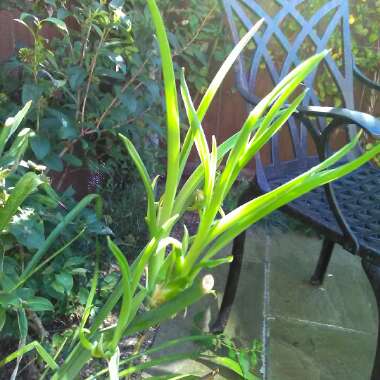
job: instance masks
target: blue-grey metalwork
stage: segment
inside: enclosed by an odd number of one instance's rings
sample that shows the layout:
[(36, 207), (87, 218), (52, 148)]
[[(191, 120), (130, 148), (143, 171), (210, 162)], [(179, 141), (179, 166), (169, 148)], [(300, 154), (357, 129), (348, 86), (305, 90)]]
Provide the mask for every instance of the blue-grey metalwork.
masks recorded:
[[(330, 154), (330, 139), (339, 128), (348, 132), (353, 126), (364, 131), (374, 139), (380, 139), (380, 120), (373, 116), (355, 110), (354, 95), (354, 83), (356, 78), (372, 89), (380, 91), (380, 85), (367, 78), (355, 64), (352, 52), (349, 17), (349, 2), (345, 0), (280, 0), (263, 2), (248, 0), (221, 0), (225, 10), (233, 41), (239, 42), (241, 28), (249, 30), (258, 19), (265, 19), (261, 31), (253, 36), (254, 49), (246, 56), (242, 55), (236, 65), (236, 87), (250, 106), (257, 104), (260, 98), (256, 90), (259, 90), (258, 79), (264, 66), (273, 84), (277, 83), (303, 60), (302, 55), (305, 43), (312, 44), (315, 54), (328, 48), (334, 34), (338, 31), (341, 42), (341, 63), (337, 62), (330, 54), (326, 56), (324, 63), (342, 98), (342, 108), (321, 106), (316, 89), (318, 71), (313, 72), (304, 82), (310, 90), (288, 126), (295, 158), (285, 160), (281, 158), (281, 147), (279, 134), (271, 139), (271, 163), (265, 166), (259, 153), (256, 158), (256, 178), (240, 200), (241, 204), (256, 195), (263, 194), (297, 176)], [(311, 281), (315, 285), (320, 285), (323, 281), (335, 244), (340, 244), (348, 251), (362, 258), (363, 267), (373, 288), (379, 305), (380, 304), (380, 170), (370, 163), (335, 183), (313, 191), (285, 206), (283, 210), (311, 225), (326, 236), (324, 241), (318, 264)], [(235, 260), (231, 266), (220, 314), (214, 326), (216, 332), (224, 328), (235, 295), (241, 267), (245, 236), (243, 234), (234, 240), (233, 253)], [(371, 380), (380, 380), (380, 347), (378, 338), (378, 348)], [(283, 54), (281, 62), (276, 61), (270, 48), (273, 40), (279, 45)], [(296, 23), (297, 29), (290, 39), (283, 27), (286, 20)], [(311, 139), (316, 147), (317, 155), (311, 153), (307, 143)], [(302, 11), (313, 6), (317, 8), (307, 17)], [(322, 34), (319, 30), (322, 21), (323, 25)]]

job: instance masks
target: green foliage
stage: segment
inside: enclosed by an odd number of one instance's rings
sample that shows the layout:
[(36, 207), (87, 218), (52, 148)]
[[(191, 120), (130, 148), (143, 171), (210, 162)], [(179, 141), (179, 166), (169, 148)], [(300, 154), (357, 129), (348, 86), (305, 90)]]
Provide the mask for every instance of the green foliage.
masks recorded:
[[(38, 1), (26, 6), (29, 13), (22, 13), (19, 21), (28, 29), (34, 40), (34, 47), (22, 47), (15, 58), (3, 66), (3, 79), (18, 70), (19, 75), (15, 76), (15, 81), (1, 81), (5, 112), (13, 111), (15, 103), (32, 99), (35, 107), (29, 117), (38, 133), (31, 145), (34, 155), (52, 170), (61, 171), (67, 166), (78, 167), (111, 160), (118, 161), (118, 155), (106, 147), (115, 144), (114, 136), (119, 132), (129, 135), (138, 146), (146, 145), (148, 133), (148, 142), (156, 152), (157, 144), (151, 136), (164, 136), (161, 126), (163, 120), (157, 117), (157, 110), (161, 105), (159, 62), (155, 43), (149, 38), (152, 33), (146, 2), (141, 0), (127, 1), (81, 1), (79, 6), (73, 3), (58, 1)], [(222, 24), (217, 0), (208, 0), (197, 6), (194, 0), (189, 4), (174, 4), (167, 0), (162, 0), (160, 4), (170, 22), (170, 42), (179, 64), (188, 67), (194, 88), (200, 92), (204, 92), (212, 63), (224, 56), (224, 42), (220, 40)], [(47, 31), (56, 36), (48, 42), (46, 38)]]
[[(178, 100), (175, 64), (169, 42), (171, 34), (167, 33), (155, 0), (147, 0), (147, 4), (154, 26), (160, 54), (163, 74), (167, 128), (167, 169), (165, 185), (161, 193), (151, 172), (129, 138), (120, 133), (121, 139), (142, 181), (146, 196), (146, 223), (148, 227), (148, 242), (133, 261), (128, 259), (114, 241), (108, 238), (108, 248), (119, 264), (121, 280), (115, 284), (113, 278), (108, 279), (113, 291), (104, 304), (97, 306), (97, 289), (100, 283), (100, 243), (96, 244), (95, 270), (80, 323), (69, 339), (65, 339), (53, 355), (36, 342), (26, 345), (27, 323), (25, 308), (18, 300), (31, 292), (23, 285), (46, 264), (48, 250), (57, 239), (96, 197), (88, 196), (76, 205), (49, 234), (22, 271), (15, 283), (4, 277), (4, 299), (9, 307), (16, 307), (21, 340), (20, 349), (2, 360), (0, 366), (17, 359), (25, 353), (35, 349), (46, 364), (44, 377), (48, 375), (54, 380), (70, 380), (76, 378), (87, 363), (102, 360), (108, 362), (108, 370), (112, 379), (116, 379), (157, 364), (202, 355), (200, 351), (169, 356), (138, 365), (129, 362), (136, 357), (120, 360), (119, 344), (123, 338), (153, 327), (170, 318), (212, 292), (214, 283), (212, 275), (199, 276), (201, 271), (229, 262), (230, 258), (215, 260), (215, 255), (243, 231), (283, 205), (313, 189), (346, 175), (380, 153), (380, 145), (373, 146), (361, 156), (348, 163), (337, 165), (358, 144), (359, 136), (328, 159), (286, 184), (227, 213), (223, 211), (225, 201), (241, 171), (254, 156), (285, 123), (303, 99), (305, 92), (294, 98), (293, 94), (304, 80), (319, 64), (328, 52), (313, 56), (291, 72), (252, 110), (240, 131), (219, 146), (213, 137), (211, 148), (207, 143), (202, 125), (202, 121), (224, 78), (243, 49), (251, 40), (252, 36), (260, 27), (260, 22), (245, 35), (223, 64), (196, 109), (183, 71), (180, 76), (180, 89), (189, 127), (182, 138), (180, 128), (180, 108)], [(224, 339), (223, 344), (227, 350), (227, 356), (202, 357), (232, 370), (243, 378), (256, 379), (251, 369), (257, 367), (257, 347), (239, 351), (233, 342)], [(54, 274), (54, 289), (57, 293), (69, 294), (74, 286), (73, 274), (78, 263), (74, 261), (67, 267), (69, 260), (63, 260), (60, 272)], [(90, 26), (99, 37), (112, 34), (115, 17), (121, 10), (101, 13)], [(173, 237), (173, 227), (181, 221), (188, 210), (197, 210), (200, 221), (198, 230), (191, 236), (185, 225), (182, 237)], [(201, 162), (188, 179), (183, 181), (183, 171), (193, 145), (197, 151)], [(36, 296), (29, 304), (32, 309), (51, 310), (50, 304)], [(104, 323), (110, 313), (119, 311), (119, 316), (114, 326), (104, 327)], [(46, 140), (34, 143), (41, 156), (47, 148)], [(103, 46), (89, 60), (90, 73), (93, 62), (102, 56)], [(70, 241), (49, 257), (58, 258), (72, 242)], [(88, 85), (84, 85), (84, 94), (92, 94), (98, 87), (87, 90)], [(37, 31), (39, 24), (52, 21), (34, 20)], [(30, 65), (41, 56), (33, 53)], [(112, 7), (121, 3), (114, 0), (106, 6)], [(128, 31), (124, 38), (128, 39)]]
[[(357, 144), (359, 136), (328, 159), (293, 180), (266, 194), (250, 201), (226, 214), (222, 210), (223, 203), (241, 171), (253, 157), (284, 124), (302, 100), (304, 94), (298, 95), (287, 108), (283, 108), (293, 93), (303, 81), (317, 66), (328, 52), (324, 52), (310, 58), (290, 73), (252, 110), (242, 128), (238, 133), (218, 147), (214, 138), (210, 151), (201, 123), (223, 79), (231, 68), (235, 60), (260, 26), (260, 22), (243, 38), (223, 64), (196, 110), (183, 74), (181, 78), (181, 93), (189, 123), (189, 129), (183, 141), (180, 136), (176, 81), (171, 53), (165, 28), (155, 0), (147, 0), (159, 44), (164, 77), (167, 124), (167, 152), (168, 156), (166, 186), (158, 199), (156, 192), (156, 181), (151, 179), (150, 175), (137, 151), (125, 136), (120, 135), (142, 179), (147, 195), (146, 221), (149, 228), (149, 241), (134, 261), (129, 263), (117, 245), (109, 239), (109, 248), (118, 261), (121, 273), (121, 280), (115, 287), (112, 294), (91, 318), (99, 274), (96, 268), (82, 321), (73, 336), (69, 350), (59, 352), (52, 363), (51, 358), (40, 352), (42, 358), (53, 371), (51, 378), (62, 380), (75, 379), (83, 367), (92, 360), (105, 359), (108, 363), (108, 370), (113, 378), (123, 377), (136, 371), (167, 360), (177, 360), (184, 355), (175, 355), (137, 366), (131, 365), (125, 370), (117, 369), (124, 364), (120, 361), (118, 346), (122, 338), (150, 328), (170, 318), (211, 292), (214, 284), (213, 277), (209, 275), (199, 278), (200, 271), (204, 268), (212, 268), (230, 260), (215, 260), (214, 256), (235, 237), (250, 226), (278, 208), (311, 190), (347, 174), (380, 153), (380, 146), (376, 146), (351, 162), (336, 166)], [(253, 349), (243, 351), (238, 355), (233, 344), (228, 342), (229, 356), (212, 358), (218, 365), (226, 366), (246, 378), (254, 378), (250, 367), (258, 361)], [(194, 202), (201, 222), (195, 234), (191, 236), (186, 227), (181, 239), (175, 239), (172, 235), (173, 228), (182, 218), (189, 208), (194, 209)], [(202, 162), (186, 182), (181, 182), (182, 170), (188, 158), (189, 151), (194, 144)], [(103, 322), (121, 301), (120, 313), (115, 325), (102, 329)], [(65, 289), (72, 285), (64, 275), (58, 280)], [(22, 355), (20, 351), (5, 359), (3, 363)], [(43, 250), (34, 256), (41, 259), (44, 254)], [(199, 352), (185, 355), (198, 356)], [(141, 307), (145, 311), (137, 313)]]
[[(34, 138), (34, 132), (26, 128), (19, 130), (20, 125), (31, 106), (30, 102), (13, 117), (7, 119), (4, 125), (0, 126), (0, 229), (1, 233), (0, 250), (0, 336), (9, 335), (20, 338), (18, 355), (7, 359), (12, 360), (34, 349), (51, 365), (54, 361), (49, 361), (49, 355), (42, 345), (36, 342), (26, 344), (30, 333), (28, 328), (32, 324), (35, 333), (44, 339), (45, 333), (40, 318), (59, 313), (59, 302), (64, 303), (69, 296), (74, 300), (77, 296), (73, 290), (75, 277), (84, 276), (84, 286), (86, 286), (86, 270), (81, 265), (86, 266), (86, 257), (74, 257), (70, 249), (75, 241), (84, 234), (84, 228), (92, 229), (103, 228), (98, 219), (90, 210), (84, 210), (97, 196), (89, 196), (77, 205), (66, 215), (59, 211), (60, 199), (50, 186), (48, 179), (43, 173), (44, 167), (39, 166), (30, 161), (26, 162), (22, 160), (30, 139)], [(48, 251), (58, 249), (46, 258)], [(18, 366), (15, 367), (13, 377), (17, 374)], [(78, 235), (78, 227), (82, 229)], [(42, 276), (35, 278), (37, 273)], [(5, 365), (7, 360), (0, 364)], [(77, 223), (73, 225), (75, 218)]]
[[(33, 99), (34, 107), (29, 116), (29, 124), (37, 131), (30, 144), (33, 156), (53, 171), (62, 171), (63, 179), (70, 168), (87, 167), (93, 172), (100, 173), (101, 186), (97, 189), (105, 200), (105, 212), (108, 222), (119, 238), (118, 243), (136, 253), (144, 244), (147, 236), (142, 206), (139, 201), (141, 190), (136, 173), (131, 170), (133, 163), (124, 153), (123, 147), (116, 143), (116, 135), (120, 132), (129, 137), (140, 151), (147, 167), (154, 172), (161, 171), (160, 163), (164, 160), (159, 143), (165, 136), (160, 108), (162, 104), (160, 61), (156, 42), (151, 39), (153, 30), (145, 0), (115, 1), (82, 0), (79, 6), (73, 2), (54, 0), (41, 0), (28, 3), (16, 0), (9, 4), (10, 8), (17, 7), (28, 13), (19, 16), (29, 29), (35, 42), (33, 47), (22, 47), (14, 58), (1, 65), (0, 96), (2, 106), (0, 117), (12, 112), (26, 99)], [(204, 92), (215, 62), (224, 58), (228, 46), (222, 38), (223, 17), (217, 0), (176, 2), (161, 0), (160, 6), (168, 20), (169, 36), (176, 67), (185, 66), (193, 88), (199, 94)], [(130, 197), (123, 199), (115, 195), (124, 190), (130, 191)], [(13, 76), (12, 82), (6, 79)]]

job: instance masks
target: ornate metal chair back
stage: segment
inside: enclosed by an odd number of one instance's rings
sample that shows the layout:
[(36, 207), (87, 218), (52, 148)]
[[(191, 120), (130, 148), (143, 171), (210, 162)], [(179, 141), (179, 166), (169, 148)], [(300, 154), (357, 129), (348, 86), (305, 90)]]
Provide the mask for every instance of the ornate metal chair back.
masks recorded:
[[(325, 49), (331, 49), (331, 53), (326, 58), (320, 68), (305, 80), (305, 86), (310, 89), (303, 102), (304, 106), (321, 106), (321, 99), (325, 101), (326, 105), (330, 105), (354, 109), (353, 59), (351, 46), (349, 5), (347, 0), (278, 0), (274, 1), (262, 0), (222, 0), (234, 42), (237, 43), (245, 32), (253, 26), (255, 22), (261, 19), (265, 20), (260, 32), (254, 36), (252, 42), (240, 58), (236, 67), (236, 76), (238, 88), (249, 95), (253, 102), (258, 102), (263, 95), (268, 92), (268, 83), (274, 86), (293, 68), (306, 58)], [(273, 137), (270, 145), (269, 164), (265, 166), (264, 176), (262, 157), (259, 153), (256, 158), (258, 178), (266, 182), (265, 176), (276, 176), (279, 171), (287, 170), (296, 171), (305, 169), (315, 162), (315, 150), (311, 148), (307, 130), (293, 118), (289, 122), (284, 135), (278, 134)], [(318, 119), (313, 122), (317, 128), (322, 129), (326, 126), (324, 119)], [(287, 157), (282, 153), (287, 145)]]

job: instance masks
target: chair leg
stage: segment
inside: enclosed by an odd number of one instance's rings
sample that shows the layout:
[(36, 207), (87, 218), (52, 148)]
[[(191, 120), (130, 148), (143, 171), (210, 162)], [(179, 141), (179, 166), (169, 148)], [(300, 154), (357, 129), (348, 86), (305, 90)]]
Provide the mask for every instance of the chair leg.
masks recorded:
[[(226, 285), (221, 307), (216, 320), (211, 327), (211, 332), (219, 334), (223, 332), (227, 323), (232, 306), (235, 298), (242, 266), (243, 260), (244, 248), (246, 236), (246, 232), (244, 232), (234, 239), (232, 251), (233, 261), (230, 266)], [(253, 186), (251, 186), (239, 197), (239, 206), (250, 200), (255, 193)]]
[(244, 249), (246, 234), (245, 232), (240, 235), (234, 239), (232, 253), (233, 257), (233, 261), (230, 265), (227, 281), (223, 298), (220, 310), (217, 318), (211, 328), (211, 331), (218, 334), (223, 332), (227, 323), (229, 316), (236, 294), (237, 290), (242, 266)]
[(331, 258), (335, 243), (326, 237), (323, 242), (323, 244), (319, 259), (314, 273), (312, 277), (311, 278), (310, 283), (315, 286), (319, 286), (322, 285), (324, 280), (329, 263)]
[(372, 371), (371, 380), (380, 380), (380, 333), (379, 335), (380, 329), (380, 266), (374, 264), (367, 260), (363, 259), (362, 261), (362, 265), (365, 272), (374, 292), (376, 298), (379, 318), (378, 327), (377, 348), (376, 352), (375, 359)]

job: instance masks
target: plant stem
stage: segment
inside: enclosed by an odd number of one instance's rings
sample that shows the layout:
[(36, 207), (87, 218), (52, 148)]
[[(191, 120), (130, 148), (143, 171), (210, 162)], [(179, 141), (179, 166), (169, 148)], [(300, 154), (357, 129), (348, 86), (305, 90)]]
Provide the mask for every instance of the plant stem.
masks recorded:
[(94, 56), (91, 62), (90, 69), (89, 77), (88, 79), (82, 106), (81, 115), (81, 126), (82, 130), (84, 128), (85, 114), (86, 106), (88, 98), (89, 92), (91, 86), (98, 57), (101, 49), (108, 35), (110, 29), (106, 29), (103, 33), (100, 40)]

